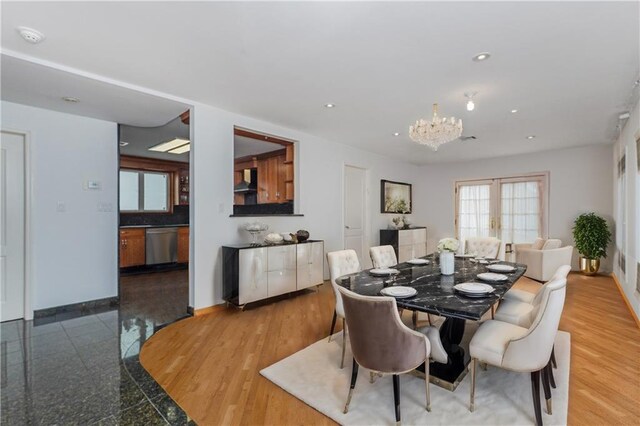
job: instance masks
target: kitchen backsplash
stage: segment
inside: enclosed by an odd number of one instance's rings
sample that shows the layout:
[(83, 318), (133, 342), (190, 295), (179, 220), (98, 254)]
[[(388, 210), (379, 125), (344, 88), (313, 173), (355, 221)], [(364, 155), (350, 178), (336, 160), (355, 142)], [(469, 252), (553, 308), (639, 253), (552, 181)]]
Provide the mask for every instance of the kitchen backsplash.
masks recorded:
[(173, 213), (120, 213), (120, 226), (145, 225), (174, 225), (189, 224), (189, 205), (175, 205), (173, 208)]

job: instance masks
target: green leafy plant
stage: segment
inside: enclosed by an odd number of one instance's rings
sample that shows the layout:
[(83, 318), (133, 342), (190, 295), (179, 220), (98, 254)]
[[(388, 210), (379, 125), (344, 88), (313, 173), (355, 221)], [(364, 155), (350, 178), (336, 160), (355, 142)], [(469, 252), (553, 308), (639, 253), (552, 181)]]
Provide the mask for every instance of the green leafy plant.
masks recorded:
[(611, 241), (611, 233), (605, 219), (592, 212), (580, 215), (574, 222), (573, 235), (578, 252), (586, 258), (591, 259), (598, 259), (602, 257), (606, 258), (606, 252), (607, 246)]

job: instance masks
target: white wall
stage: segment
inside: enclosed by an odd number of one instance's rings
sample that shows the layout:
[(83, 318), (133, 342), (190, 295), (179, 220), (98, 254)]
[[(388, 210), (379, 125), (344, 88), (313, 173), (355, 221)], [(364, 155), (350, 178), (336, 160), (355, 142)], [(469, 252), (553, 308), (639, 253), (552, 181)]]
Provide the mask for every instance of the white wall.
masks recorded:
[[(194, 240), (192, 244), (194, 257), (189, 269), (194, 278), (191, 304), (197, 309), (222, 302), (222, 278), (221, 245), (249, 241), (249, 235), (240, 228), (248, 221), (257, 220), (267, 223), (274, 232), (294, 232), (299, 229), (308, 229), (312, 238), (325, 240), (325, 251), (343, 249), (342, 196), (343, 186), (342, 177), (345, 164), (368, 168), (369, 193), (368, 210), (371, 214), (368, 236), (370, 246), (379, 243), (379, 229), (387, 227), (390, 215), (380, 214), (380, 178), (414, 183), (414, 204), (427, 193), (420, 190), (415, 176), (420, 169), (416, 166), (264, 122), (227, 112), (205, 105), (195, 105), (192, 117), (192, 206), (191, 211)], [(233, 125), (273, 134), (299, 141), (296, 182), (299, 207), (298, 211), (303, 217), (230, 218), (233, 202)], [(425, 216), (416, 208), (412, 217), (416, 225), (421, 224), (418, 218)], [(369, 266), (368, 252), (362, 260)]]
[[(573, 244), (572, 232), (573, 222), (580, 213), (594, 211), (611, 221), (613, 214), (611, 188), (612, 182), (611, 145), (599, 145), (570, 149), (549, 151), (478, 161), (423, 166), (419, 179), (420, 185), (415, 193), (420, 204), (417, 209), (426, 214), (426, 224), (428, 228), (429, 250), (434, 250), (436, 244), (439, 239), (454, 235), (454, 184), (455, 180), (510, 176), (534, 172), (550, 172), (549, 216), (548, 230), (549, 236), (562, 239), (564, 244)], [(611, 256), (603, 262), (603, 270), (611, 270)], [(578, 264), (578, 256), (574, 253), (574, 269)]]
[[(637, 274), (639, 257), (638, 248), (638, 218), (640, 214), (640, 198), (637, 186), (638, 172), (636, 139), (640, 136), (640, 101), (635, 107), (623, 129), (618, 140), (614, 146), (613, 157), (613, 172), (614, 218), (618, 218), (618, 205), (617, 164), (622, 155), (626, 153), (626, 239), (625, 243), (626, 263), (626, 272), (622, 271), (615, 261), (613, 270), (621, 284), (628, 300), (632, 306), (637, 316), (640, 317), (640, 294), (636, 289), (636, 283), (639, 278)], [(616, 227), (620, 226), (620, 223), (616, 223)], [(616, 241), (617, 246), (621, 243)]]
[[(29, 132), (32, 202), (31, 207), (31, 297), (34, 310), (109, 297), (117, 296), (117, 147), (117, 125), (114, 123), (10, 103), (1, 102), (1, 128)], [(88, 191), (83, 189), (83, 183), (88, 179), (101, 181), (102, 191)], [(112, 212), (98, 212), (98, 203), (111, 203)], [(66, 212), (57, 212), (57, 202), (65, 202)]]

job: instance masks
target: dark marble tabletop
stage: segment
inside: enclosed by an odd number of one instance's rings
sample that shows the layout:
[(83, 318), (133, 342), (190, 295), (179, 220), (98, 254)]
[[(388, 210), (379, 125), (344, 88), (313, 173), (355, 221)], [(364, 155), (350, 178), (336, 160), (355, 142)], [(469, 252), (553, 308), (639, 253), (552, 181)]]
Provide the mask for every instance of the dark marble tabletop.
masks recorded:
[(479, 273), (490, 272), (485, 265), (475, 262), (470, 259), (455, 259), (455, 273), (449, 276), (441, 275), (438, 263), (439, 259), (437, 255), (432, 254), (423, 258), (430, 260), (428, 265), (416, 266), (406, 263), (402, 263), (394, 267), (401, 273), (390, 277), (377, 277), (372, 275), (366, 270), (359, 273), (346, 275), (335, 280), (338, 284), (359, 294), (372, 296), (379, 295), (382, 288), (392, 286), (408, 286), (416, 288), (418, 292), (414, 297), (396, 299), (398, 307), (450, 317), (473, 320), (479, 320), (484, 313), (488, 311), (495, 302), (499, 300), (526, 271), (526, 265), (507, 262), (498, 262), (516, 267), (516, 271), (507, 274), (508, 281), (501, 283), (485, 282), (496, 289), (489, 296), (480, 298), (467, 297), (455, 291), (453, 285), (466, 282), (484, 282), (476, 277)]

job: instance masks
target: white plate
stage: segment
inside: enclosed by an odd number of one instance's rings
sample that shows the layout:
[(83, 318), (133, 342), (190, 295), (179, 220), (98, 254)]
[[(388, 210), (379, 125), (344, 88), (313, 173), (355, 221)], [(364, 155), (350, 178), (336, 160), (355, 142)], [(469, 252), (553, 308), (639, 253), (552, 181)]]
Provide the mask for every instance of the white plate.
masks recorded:
[(490, 273), (481, 273), (477, 275), (478, 278), (485, 281), (497, 282), (506, 281), (509, 279), (506, 275), (489, 272)]
[(459, 291), (466, 293), (472, 293), (481, 294), (493, 292), (494, 288), (487, 284), (482, 283), (470, 282), (466, 282), (468, 283), (463, 283), (455, 285), (454, 288)]
[(417, 290), (413, 287), (399, 286), (393, 286), (384, 288), (379, 292), (383, 295), (399, 298), (404, 298), (413, 296), (417, 294)]
[(516, 268), (510, 265), (498, 264), (495, 264), (487, 266), (487, 269), (494, 272), (512, 272), (516, 270)]
[(473, 254), (455, 254), (455, 257), (458, 258), (473, 258), (476, 256)]
[(373, 275), (382, 276), (386, 276), (395, 274), (399, 274), (399, 272), (397, 269), (389, 268), (375, 268), (368, 271)]
[(424, 265), (429, 263), (429, 260), (425, 259), (415, 258), (417, 259), (412, 259), (407, 261), (407, 263), (414, 265)]

